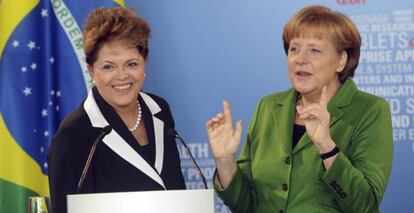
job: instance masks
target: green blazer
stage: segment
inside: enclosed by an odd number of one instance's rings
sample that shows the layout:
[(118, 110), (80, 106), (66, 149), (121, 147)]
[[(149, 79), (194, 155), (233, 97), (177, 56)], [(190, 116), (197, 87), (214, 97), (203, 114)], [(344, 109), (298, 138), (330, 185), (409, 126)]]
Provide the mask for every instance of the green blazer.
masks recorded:
[(297, 92), (293, 89), (267, 96), (260, 101), (248, 129), (247, 141), (244, 145), (238, 161), (238, 169), (233, 180), (227, 189), (222, 192), (215, 183), (216, 191), (233, 212), (286, 212), (290, 213), (317, 212), (371, 212), (379, 212), (379, 206), (384, 195), (391, 169), (393, 152), (393, 143), (391, 117), (390, 110), (387, 102), (383, 99), (358, 90), (353, 81), (348, 79), (328, 104), (328, 110), (331, 116), (330, 132), (332, 138), (341, 150), (330, 169), (326, 171), (317, 151), (306, 132), (292, 151), (292, 138)]

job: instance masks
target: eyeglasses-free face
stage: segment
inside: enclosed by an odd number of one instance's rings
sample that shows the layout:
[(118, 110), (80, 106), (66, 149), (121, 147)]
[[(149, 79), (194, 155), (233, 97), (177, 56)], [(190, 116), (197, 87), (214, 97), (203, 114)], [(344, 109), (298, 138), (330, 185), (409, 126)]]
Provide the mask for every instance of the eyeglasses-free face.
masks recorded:
[(323, 86), (327, 86), (328, 93), (335, 93), (340, 86), (340, 82), (338, 78), (338, 73), (342, 71), (347, 61), (347, 55), (345, 51), (338, 53), (333, 43), (327, 39), (303, 38), (295, 38), (290, 41), (287, 58), (288, 64), (288, 76), (294, 88), (303, 95), (310, 95), (315, 97), (319, 97)]
[(94, 83), (102, 97), (117, 110), (117, 108), (132, 107), (136, 107), (136, 102), (138, 95), (138, 93), (141, 89), (143, 85), (145, 76), (145, 66), (146, 62), (139, 52), (136, 47), (132, 47), (121, 41), (114, 41), (105, 43), (99, 51), (97, 59), (90, 69), (90, 70)]

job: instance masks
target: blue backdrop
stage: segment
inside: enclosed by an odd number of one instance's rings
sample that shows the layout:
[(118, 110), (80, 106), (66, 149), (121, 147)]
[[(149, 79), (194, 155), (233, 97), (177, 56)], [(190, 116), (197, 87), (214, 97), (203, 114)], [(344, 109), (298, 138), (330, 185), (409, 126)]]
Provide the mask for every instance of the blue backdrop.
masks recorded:
[[(227, 99), (231, 103), (235, 119), (242, 119), (245, 131), (257, 101), (264, 95), (290, 87), (287, 75), (286, 58), (283, 49), (281, 37), (284, 24), (300, 8), (314, 4), (321, 4), (346, 14), (352, 18), (360, 30), (363, 41), (361, 60), (355, 79), (360, 88), (386, 98), (392, 106), (395, 150), (392, 175), (382, 206), (382, 212), (411, 212), (414, 207), (414, 170), (412, 164), (414, 158), (414, 1), (402, 0), (391, 1), (385, 0), (328, 0), (318, 1), (302, 0), (294, 2), (266, 0), (261, 1), (219, 0), (200, 1), (186, 0), (164, 1), (127, 0), (126, 5), (135, 9), (150, 23), (152, 30), (147, 78), (144, 89), (162, 96), (169, 101), (175, 118), (177, 129), (187, 141), (211, 184), (214, 167), (204, 127), (207, 120), (221, 110), (221, 99)], [(186, 155), (182, 152), (182, 164), (188, 188), (202, 188), (201, 181), (194, 170)], [(229, 212), (226, 208), (218, 203), (216, 212)]]

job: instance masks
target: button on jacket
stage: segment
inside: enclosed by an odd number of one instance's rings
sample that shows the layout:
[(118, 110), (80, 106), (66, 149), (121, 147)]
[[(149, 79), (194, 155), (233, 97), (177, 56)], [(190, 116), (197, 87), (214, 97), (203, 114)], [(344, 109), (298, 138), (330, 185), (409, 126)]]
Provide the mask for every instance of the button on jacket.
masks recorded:
[(238, 163), (238, 169), (233, 180), (226, 190), (222, 191), (215, 185), (216, 191), (233, 212), (286, 212), (290, 213), (303, 212), (379, 212), (379, 205), (383, 197), (390, 173), (392, 162), (393, 149), (391, 116), (388, 104), (384, 99), (359, 91), (351, 79), (347, 79), (327, 106), (331, 116), (330, 131), (332, 139), (336, 143), (340, 150), (330, 169), (326, 171), (318, 152), (306, 132), (292, 151), (292, 139), (297, 92), (293, 88), (289, 90), (264, 97), (259, 103), (248, 130), (247, 140), (242, 149)]

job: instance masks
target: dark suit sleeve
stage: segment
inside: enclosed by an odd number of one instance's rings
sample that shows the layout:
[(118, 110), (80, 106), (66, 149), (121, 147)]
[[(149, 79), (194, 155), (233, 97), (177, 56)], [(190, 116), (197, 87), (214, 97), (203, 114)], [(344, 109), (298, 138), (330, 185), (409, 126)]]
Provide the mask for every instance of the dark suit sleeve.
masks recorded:
[[(85, 164), (88, 152), (88, 141), (85, 136), (85, 131), (67, 128), (59, 129), (52, 142), (51, 148), (49, 152), (48, 160), (49, 168), (49, 181), (51, 200), (52, 212), (57, 213), (66, 212), (67, 206), (66, 195), (76, 193), (77, 186), (84, 164)], [(92, 168), (90, 168), (90, 172), (85, 180), (84, 184), (83, 191), (93, 191), (93, 183), (90, 181), (93, 180), (93, 172), (91, 172)]]

